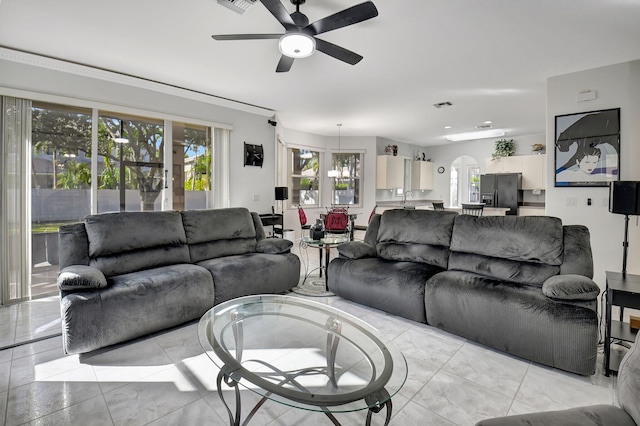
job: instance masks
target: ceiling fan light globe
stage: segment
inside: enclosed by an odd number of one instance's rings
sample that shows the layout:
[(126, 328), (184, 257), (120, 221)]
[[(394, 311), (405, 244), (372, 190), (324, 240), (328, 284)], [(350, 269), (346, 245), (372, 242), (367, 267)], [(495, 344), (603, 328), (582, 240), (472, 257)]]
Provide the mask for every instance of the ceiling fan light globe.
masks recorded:
[(315, 51), (316, 43), (314, 38), (306, 34), (300, 33), (289, 33), (283, 35), (279, 40), (279, 49), (282, 54), (291, 58), (305, 58), (312, 55)]

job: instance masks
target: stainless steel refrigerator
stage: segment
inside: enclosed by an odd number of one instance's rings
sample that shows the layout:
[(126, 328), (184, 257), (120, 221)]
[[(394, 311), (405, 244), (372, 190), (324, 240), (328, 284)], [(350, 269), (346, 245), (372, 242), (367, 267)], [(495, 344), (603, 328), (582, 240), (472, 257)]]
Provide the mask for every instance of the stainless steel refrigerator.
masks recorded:
[(487, 207), (509, 208), (506, 215), (518, 215), (518, 207), (522, 205), (523, 196), (523, 192), (521, 188), (522, 177), (521, 173), (502, 173), (500, 174), (487, 174), (481, 175), (480, 188), (481, 201)]

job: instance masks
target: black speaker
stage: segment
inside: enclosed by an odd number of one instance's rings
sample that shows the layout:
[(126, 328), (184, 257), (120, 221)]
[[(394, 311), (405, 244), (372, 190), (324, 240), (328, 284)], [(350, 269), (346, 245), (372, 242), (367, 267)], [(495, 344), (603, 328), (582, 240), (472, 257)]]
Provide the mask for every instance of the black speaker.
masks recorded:
[(615, 181), (610, 184), (609, 205), (609, 211), (612, 213), (630, 215), (640, 215), (640, 182), (636, 181)]
[(287, 200), (288, 198), (288, 187), (275, 187), (275, 200)]

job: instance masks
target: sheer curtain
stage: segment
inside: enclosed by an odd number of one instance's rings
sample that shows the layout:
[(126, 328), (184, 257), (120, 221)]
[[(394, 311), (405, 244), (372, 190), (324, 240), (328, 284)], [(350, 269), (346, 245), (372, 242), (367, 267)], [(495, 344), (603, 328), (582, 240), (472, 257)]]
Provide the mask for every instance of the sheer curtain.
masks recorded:
[(8, 97), (1, 97), (0, 102), (0, 245), (0, 294), (2, 305), (30, 299), (31, 260), (30, 239), (30, 172), (31, 158), (30, 154), (31, 138), (31, 100)]
[(229, 191), (230, 183), (229, 175), (230, 155), (230, 130), (219, 128), (213, 128), (213, 163), (214, 179), (212, 188), (214, 197), (212, 206), (207, 206), (210, 208), (224, 208), (230, 206), (230, 195)]

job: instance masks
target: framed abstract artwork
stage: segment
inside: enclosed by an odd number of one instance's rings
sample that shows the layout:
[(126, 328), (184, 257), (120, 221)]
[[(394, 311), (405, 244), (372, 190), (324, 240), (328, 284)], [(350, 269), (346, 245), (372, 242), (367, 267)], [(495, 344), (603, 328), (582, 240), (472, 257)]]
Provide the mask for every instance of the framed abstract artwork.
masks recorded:
[(594, 186), (608, 186), (609, 182), (619, 180), (620, 150), (620, 108), (611, 109), (555, 116), (555, 187)]
[(262, 167), (264, 158), (263, 147), (262, 145), (258, 145), (248, 144), (245, 141), (244, 146), (244, 166), (257, 166)]

